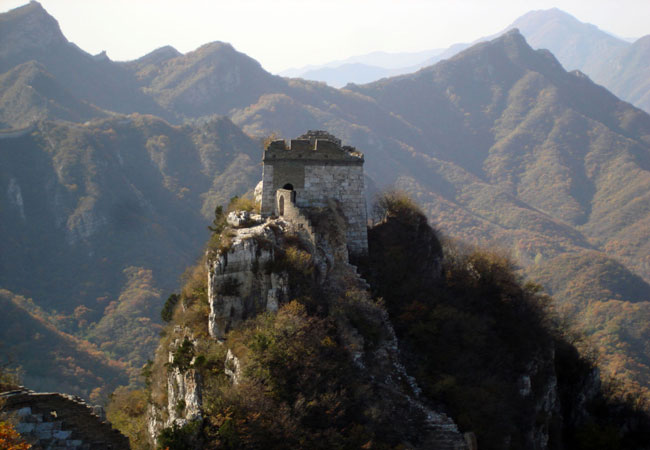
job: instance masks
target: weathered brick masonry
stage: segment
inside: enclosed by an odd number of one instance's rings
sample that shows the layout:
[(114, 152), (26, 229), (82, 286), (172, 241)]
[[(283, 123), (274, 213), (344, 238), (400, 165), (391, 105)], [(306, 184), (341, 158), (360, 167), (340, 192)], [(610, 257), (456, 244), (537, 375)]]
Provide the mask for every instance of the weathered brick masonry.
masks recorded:
[(311, 131), (291, 141), (288, 147), (284, 140), (277, 140), (270, 143), (264, 152), (263, 163), (263, 179), (261, 212), (264, 216), (279, 215), (276, 202), (276, 193), (280, 188), (295, 191), (295, 202), (298, 207), (325, 207), (329, 198), (340, 202), (347, 224), (347, 241), (350, 252), (358, 254), (367, 252), (367, 214), (364, 193), (363, 154), (348, 146), (341, 146), (341, 141), (325, 131)]
[(17, 429), (29, 442), (34, 444), (33, 449), (104, 450), (126, 450), (130, 449), (128, 439), (118, 431), (112, 428), (103, 416), (103, 412), (85, 403), (81, 398), (58, 393), (38, 393), (22, 388), (21, 389), (0, 393), (0, 400), (3, 405), (3, 412), (14, 414), (18, 420)]

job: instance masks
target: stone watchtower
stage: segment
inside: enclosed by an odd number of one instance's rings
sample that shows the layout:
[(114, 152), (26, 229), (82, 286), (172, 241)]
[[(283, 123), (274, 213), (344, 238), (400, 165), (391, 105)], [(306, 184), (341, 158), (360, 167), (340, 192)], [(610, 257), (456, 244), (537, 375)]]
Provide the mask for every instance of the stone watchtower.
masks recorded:
[[(347, 240), (349, 252), (356, 254), (367, 252), (367, 215), (364, 193), (363, 154), (348, 146), (341, 146), (341, 141), (325, 131), (311, 131), (291, 141), (288, 147), (283, 139), (273, 141), (264, 149), (261, 212), (263, 216), (276, 215), (284, 215), (285, 201), (289, 201), (299, 208), (327, 206), (327, 199), (335, 199), (340, 203), (347, 223)], [(278, 190), (288, 190), (290, 195), (277, 197)]]

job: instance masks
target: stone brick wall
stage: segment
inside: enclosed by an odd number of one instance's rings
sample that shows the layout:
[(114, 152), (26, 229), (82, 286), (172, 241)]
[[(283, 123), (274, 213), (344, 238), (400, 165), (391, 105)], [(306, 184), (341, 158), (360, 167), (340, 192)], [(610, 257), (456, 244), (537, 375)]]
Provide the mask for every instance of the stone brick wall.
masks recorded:
[(301, 208), (327, 206), (327, 199), (335, 199), (340, 203), (347, 223), (348, 249), (353, 253), (367, 253), (367, 214), (364, 192), (363, 155), (351, 147), (341, 147), (339, 140), (325, 132), (319, 131), (311, 131), (297, 139), (292, 139), (289, 148), (284, 141), (274, 141), (265, 149), (264, 158), (261, 212), (263, 216), (279, 215), (276, 200), (276, 192), (289, 184), (295, 193), (296, 205)]
[(262, 184), (262, 190), (261, 213), (264, 216), (268, 216), (274, 214), (275, 196), (275, 190), (273, 189), (274, 169), (273, 165), (264, 165), (263, 169)]
[[(317, 244), (317, 238), (316, 233), (309, 219), (300, 209), (295, 202), (297, 192), (284, 189), (278, 189), (276, 192), (276, 211), (278, 215), (293, 223), (299, 231), (304, 233), (315, 247)], [(284, 206), (281, 208), (281, 204)]]
[(320, 166), (309, 165), (305, 167), (305, 184), (304, 189), (296, 193), (296, 202), (299, 207), (326, 207), (328, 197), (339, 201), (347, 222), (347, 239), (348, 247), (352, 253), (366, 253), (368, 248), (367, 239), (367, 215), (364, 191), (364, 182), (363, 167), (358, 165), (326, 165)]
[(17, 429), (26, 440), (33, 444), (33, 449), (122, 450), (126, 450), (130, 448), (128, 439), (118, 431), (112, 428), (110, 423), (106, 422), (101, 408), (93, 407), (85, 403), (81, 398), (58, 393), (38, 393), (25, 389), (0, 393), (0, 399), (4, 402), (3, 412), (14, 415), (18, 421)]

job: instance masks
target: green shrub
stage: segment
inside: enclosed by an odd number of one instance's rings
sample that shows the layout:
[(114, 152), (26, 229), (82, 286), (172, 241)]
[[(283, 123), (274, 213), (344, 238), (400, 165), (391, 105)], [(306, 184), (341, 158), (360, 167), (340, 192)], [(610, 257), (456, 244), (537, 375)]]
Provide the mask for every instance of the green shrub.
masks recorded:
[(149, 388), (151, 384), (151, 380), (153, 372), (153, 362), (150, 358), (143, 366), (141, 370), (141, 376), (144, 378), (146, 387)]
[(416, 216), (423, 216), (424, 214), (418, 204), (404, 191), (391, 189), (384, 192), (378, 196), (372, 208), (374, 221), (381, 221), (389, 217), (400, 218), (407, 220)]
[(201, 430), (201, 421), (194, 421), (181, 426), (175, 423), (171, 426), (163, 429), (158, 438), (158, 449), (179, 450), (192, 450), (197, 448), (197, 444), (198, 436)]
[(260, 209), (260, 205), (256, 203), (253, 199), (246, 196), (238, 197), (240, 196), (234, 196), (230, 201), (226, 212), (239, 211), (255, 212), (259, 213)]
[(224, 228), (221, 233), (217, 234), (213, 234), (208, 242), (207, 248), (210, 253), (219, 253), (224, 254), (228, 252), (232, 246), (232, 238), (236, 235), (232, 230), (228, 228)]
[(217, 235), (221, 233), (227, 224), (226, 219), (226, 214), (224, 214), (223, 207), (218, 205), (215, 209), (215, 217), (211, 226), (208, 226), (208, 229), (214, 234), (212, 235)]
[[(365, 426), (364, 408), (358, 403), (357, 394), (365, 389), (358, 386), (362, 381), (358, 376), (349, 354), (339, 341), (336, 320), (326, 317), (317, 317), (309, 315), (305, 306), (295, 300), (283, 306), (276, 314), (265, 314), (255, 317), (246, 326), (229, 333), (227, 347), (236, 349), (242, 365), (242, 380), (237, 386), (227, 383), (227, 388), (217, 386), (216, 395), (208, 393), (210, 410), (206, 410), (207, 424), (205, 431), (207, 439), (218, 448), (361, 448), (372, 440), (372, 435)], [(387, 448), (373, 442), (373, 448)]]
[(168, 323), (172, 320), (173, 316), (174, 309), (180, 298), (178, 294), (172, 293), (167, 299), (161, 311), (161, 317), (163, 321)]
[(364, 347), (366, 351), (373, 351), (382, 340), (388, 336), (384, 336), (385, 326), (382, 315), (382, 310), (378, 303), (374, 302), (364, 291), (354, 290), (348, 290), (343, 297), (338, 299), (334, 307), (334, 313), (337, 317), (341, 317), (348, 321), (360, 334), (364, 339)]
[(173, 355), (173, 362), (171, 363), (171, 367), (178, 368), (182, 372), (187, 371), (191, 366), (192, 359), (194, 358), (195, 352), (194, 346), (192, 342), (186, 337), (182, 343), (174, 350)]
[(176, 414), (180, 416), (184, 412), (186, 405), (186, 403), (184, 399), (179, 399), (176, 404), (175, 407)]
[(141, 450), (150, 449), (146, 427), (148, 396), (146, 391), (142, 390), (129, 390), (126, 386), (121, 386), (114, 391), (110, 397), (110, 401), (106, 409), (106, 415), (111, 424), (122, 433), (129, 438), (131, 450)]
[(182, 274), (181, 278), (183, 283), (180, 296), (184, 306), (187, 307), (196, 303), (206, 305), (208, 304), (207, 291), (207, 268), (205, 264), (201, 262), (190, 267)]

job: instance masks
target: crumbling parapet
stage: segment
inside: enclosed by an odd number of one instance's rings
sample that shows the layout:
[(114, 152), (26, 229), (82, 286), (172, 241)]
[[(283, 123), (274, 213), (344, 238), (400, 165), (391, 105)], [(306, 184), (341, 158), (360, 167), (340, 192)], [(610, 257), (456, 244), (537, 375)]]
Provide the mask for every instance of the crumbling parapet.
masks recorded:
[(0, 398), (3, 403), (3, 411), (14, 415), (18, 422), (16, 429), (31, 443), (35, 444), (35, 448), (62, 448), (82, 450), (90, 449), (105, 450), (124, 450), (130, 448), (128, 439), (106, 421), (102, 409), (86, 404), (80, 397), (57, 393), (37, 393), (22, 387), (21, 389), (1, 393)]
[(297, 192), (285, 189), (278, 189), (276, 192), (276, 214), (280, 217), (293, 223), (299, 233), (303, 233), (315, 248), (317, 241), (316, 232), (310, 220), (304, 212), (296, 205), (296, 193)]

